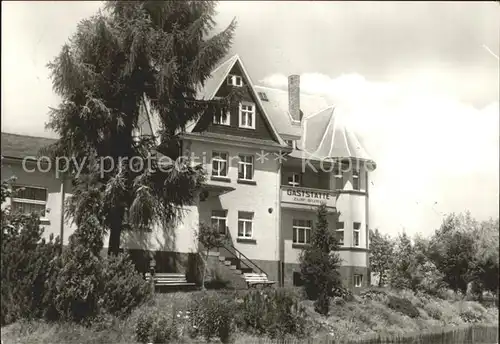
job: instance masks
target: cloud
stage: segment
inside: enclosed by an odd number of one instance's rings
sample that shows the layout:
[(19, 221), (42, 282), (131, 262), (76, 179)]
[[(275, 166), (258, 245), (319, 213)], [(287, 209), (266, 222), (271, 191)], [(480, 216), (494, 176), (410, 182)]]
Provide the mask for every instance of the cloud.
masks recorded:
[[(306, 93), (322, 95), (339, 110), (347, 114), (348, 124), (358, 135), (378, 166), (373, 175), (374, 184), (371, 201), (375, 226), (384, 226), (383, 230), (396, 231), (402, 228), (394, 228), (394, 223), (405, 224), (409, 232), (427, 232), (439, 225), (444, 213), (457, 212), (469, 209), (479, 217), (497, 216), (499, 148), (499, 102), (495, 101), (483, 108), (474, 107), (457, 99), (452, 90), (447, 93), (432, 86), (431, 73), (387, 82), (373, 82), (358, 74), (347, 74), (334, 78), (319, 73), (308, 73), (301, 75), (301, 90)], [(288, 77), (274, 73), (259, 82), (265, 85), (286, 89)]]

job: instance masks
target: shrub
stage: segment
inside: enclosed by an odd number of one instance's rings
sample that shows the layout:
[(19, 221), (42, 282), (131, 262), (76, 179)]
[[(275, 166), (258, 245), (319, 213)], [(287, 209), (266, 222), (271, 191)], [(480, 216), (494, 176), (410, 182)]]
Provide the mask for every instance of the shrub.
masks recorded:
[(330, 295), (332, 297), (339, 297), (343, 299), (345, 301), (350, 302), (354, 300), (354, 297), (352, 292), (346, 288), (345, 288), (342, 286), (337, 286), (333, 288), (332, 289)]
[(154, 320), (153, 315), (152, 313), (146, 314), (148, 313), (144, 313), (140, 314), (137, 321), (135, 330), (136, 340), (141, 343), (148, 343), (149, 341), (153, 326)]
[(464, 322), (469, 323), (476, 323), (481, 322), (482, 318), (481, 314), (479, 314), (471, 309), (465, 309), (460, 312), (460, 317)]
[(436, 303), (430, 302), (431, 303), (427, 303), (424, 307), (424, 309), (427, 313), (430, 316), (434, 319), (439, 320), (441, 320), (442, 316), (442, 312), (438, 305)]
[(214, 337), (218, 337), (222, 343), (227, 343), (231, 340), (231, 336), (234, 331), (234, 322), (235, 304), (230, 298), (215, 294), (204, 293), (199, 297), (195, 297), (189, 306), (189, 311), (191, 315), (191, 327), (190, 331), (192, 337), (202, 336), (208, 341)]
[(362, 300), (370, 300), (379, 301), (385, 303), (388, 301), (388, 295), (386, 291), (382, 289), (376, 288), (368, 288), (368, 289), (361, 291), (359, 295)]
[(137, 306), (141, 304), (151, 296), (151, 290), (150, 286), (144, 279), (141, 274), (137, 272), (134, 265), (127, 254), (119, 254), (121, 255), (108, 257), (104, 263), (103, 275), (104, 287), (102, 295), (102, 304), (106, 311), (114, 315), (120, 316), (127, 315)]
[(69, 249), (65, 250), (61, 256), (59, 261), (54, 261), (54, 270), (57, 271), (57, 266), (61, 268), (55, 284), (54, 297), (54, 305), (60, 319), (78, 322), (90, 320), (99, 313), (99, 295), (103, 289), (102, 264), (99, 257), (94, 255), (91, 249), (85, 247), (78, 241), (78, 232), (70, 237), (70, 245)]
[(166, 343), (179, 338), (179, 335), (176, 322), (173, 316), (171, 320), (165, 313), (141, 313), (138, 318), (136, 325), (135, 332), (136, 340), (141, 343)]
[(238, 320), (239, 324), (243, 330), (260, 334), (265, 334), (273, 338), (282, 337), (286, 334), (302, 337), (307, 334), (307, 320), (305, 308), (299, 305), (299, 298), (293, 291), (278, 289), (279, 290), (252, 291), (245, 296), (239, 310), (240, 317)]
[[(39, 216), (35, 214), (28, 216), (10, 212), (10, 207), (1, 209), (1, 221), (2, 225), (1, 244), (1, 299), (2, 303), (1, 312), (1, 326), (10, 323), (22, 317), (31, 318), (42, 316), (46, 307), (47, 293), (45, 282), (50, 270), (50, 261), (58, 256), (60, 247), (59, 237), (55, 238), (51, 235), (48, 241), (42, 238), (43, 230), (40, 226)], [(10, 185), (12, 180), (1, 181), (1, 203), (3, 204), (6, 199), (12, 196)]]
[(399, 297), (389, 296), (389, 298), (388, 307), (396, 311), (408, 316), (412, 318), (415, 318), (419, 316), (419, 312), (417, 308), (408, 300), (400, 298)]

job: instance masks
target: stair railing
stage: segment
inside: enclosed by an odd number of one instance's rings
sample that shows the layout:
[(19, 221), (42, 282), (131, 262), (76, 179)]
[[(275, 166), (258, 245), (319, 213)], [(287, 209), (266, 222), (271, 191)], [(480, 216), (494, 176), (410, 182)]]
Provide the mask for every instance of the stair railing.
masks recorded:
[[(263, 270), (255, 263), (250, 259), (243, 254), (242, 252), (237, 249), (230, 243), (226, 244), (221, 245), (232, 254), (239, 260), (240, 264), (242, 263), (252, 270), (255, 268), (259, 271), (267, 276), (267, 273)], [(246, 260), (246, 261), (242, 260), (242, 256)], [(248, 265), (249, 262), (252, 266)]]

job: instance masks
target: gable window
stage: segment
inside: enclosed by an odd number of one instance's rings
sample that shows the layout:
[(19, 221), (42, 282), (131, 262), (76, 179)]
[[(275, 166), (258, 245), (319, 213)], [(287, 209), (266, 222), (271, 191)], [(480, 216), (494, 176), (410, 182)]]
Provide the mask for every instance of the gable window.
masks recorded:
[(251, 180), (253, 179), (254, 167), (254, 160), (252, 155), (241, 155), (239, 156), (240, 160), (238, 163), (238, 178), (244, 180)]
[(253, 234), (253, 215), (255, 215), (251, 212), (238, 211), (238, 237), (241, 238), (252, 238)]
[(233, 86), (240, 87), (243, 85), (242, 78), (241, 76), (235, 75), (229, 75), (227, 79), (227, 84)]
[(227, 165), (228, 159), (228, 155), (227, 153), (217, 152), (213, 152), (212, 163), (212, 176), (221, 177), (226, 177), (227, 175), (228, 163)]
[(360, 190), (359, 173), (359, 171), (357, 170), (353, 170), (353, 190)]
[(11, 199), (11, 210), (16, 213), (19, 213), (28, 215), (34, 213), (38, 213), (41, 217), (45, 217), (46, 213), (47, 195), (47, 189), (43, 188), (36, 187), (20, 186), (13, 186), (13, 195)]
[(230, 126), (230, 111), (226, 111), (222, 110), (218, 114), (214, 115), (213, 122), (215, 124)]
[(213, 212), (212, 210), (211, 222), (213, 227), (216, 227), (221, 234), (226, 234), (227, 226), (227, 210), (214, 210)]
[(336, 225), (336, 233), (335, 233), (337, 241), (338, 241), (339, 245), (344, 245), (344, 222), (337, 222)]
[(293, 243), (298, 244), (308, 244), (310, 243), (310, 239), (312, 226), (312, 221), (310, 220), (302, 220), (294, 219), (293, 222)]
[(357, 222), (353, 222), (353, 245), (355, 246), (359, 246), (360, 244), (360, 231), (361, 223)]
[(300, 186), (301, 182), (301, 177), (299, 173), (294, 173), (290, 176), (289, 176), (287, 181), (289, 186), (296, 187)]
[(363, 275), (355, 274), (354, 277), (354, 287), (361, 287), (362, 285)]
[(244, 128), (251, 129), (255, 129), (255, 104), (251, 103), (240, 103), (239, 106), (239, 127)]

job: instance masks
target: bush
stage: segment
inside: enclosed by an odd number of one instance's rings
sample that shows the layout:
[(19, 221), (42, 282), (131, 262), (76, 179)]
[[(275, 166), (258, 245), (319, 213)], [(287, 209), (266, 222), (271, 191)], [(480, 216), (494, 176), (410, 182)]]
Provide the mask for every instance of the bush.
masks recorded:
[(389, 296), (389, 298), (388, 307), (412, 318), (414, 318), (418, 317), (420, 313), (419, 312), (417, 308), (408, 300), (392, 296)]
[(141, 343), (154, 343), (163, 344), (179, 338), (179, 335), (176, 322), (173, 316), (171, 320), (165, 313), (143, 313), (139, 315), (135, 328), (136, 340)]
[(91, 249), (84, 247), (78, 240), (78, 232), (70, 237), (70, 247), (64, 251), (60, 258), (60, 261), (54, 261), (54, 270), (57, 270), (56, 266), (61, 267), (55, 284), (54, 299), (54, 305), (60, 318), (64, 320), (78, 322), (89, 321), (99, 313), (99, 295), (103, 289), (102, 264), (100, 257), (94, 255)]
[(192, 337), (202, 336), (208, 341), (214, 337), (218, 337), (222, 343), (229, 343), (234, 330), (234, 317), (236, 306), (232, 300), (223, 296), (215, 294), (204, 293), (199, 297), (195, 297), (189, 306), (189, 311), (191, 315), (190, 319), (191, 323), (190, 333)]
[(117, 316), (122, 316), (130, 314), (133, 309), (148, 299), (151, 295), (151, 289), (149, 283), (147, 283), (140, 273), (137, 272), (134, 265), (127, 254), (119, 254), (121, 255), (108, 257), (104, 263), (103, 275), (104, 287), (102, 295), (102, 304), (106, 311)]
[(337, 286), (332, 289), (330, 295), (332, 297), (339, 297), (343, 299), (345, 301), (350, 302), (354, 300), (354, 297), (352, 292), (346, 288), (345, 288), (341, 286)]
[(424, 309), (427, 313), (430, 316), (434, 319), (439, 320), (441, 320), (442, 316), (442, 312), (438, 305), (435, 303), (434, 303), (430, 302), (432, 303), (427, 303), (424, 307)]
[(135, 332), (136, 336), (136, 340), (141, 343), (148, 343), (150, 338), (153, 326), (154, 321), (152, 312), (149, 314), (143, 313), (139, 315), (136, 325)]
[(291, 291), (280, 289), (281, 290), (252, 291), (245, 296), (239, 308), (239, 317), (238, 322), (243, 330), (260, 334), (265, 334), (273, 338), (282, 337), (287, 334), (299, 337), (304, 337), (307, 333), (307, 320), (305, 308), (299, 305), (299, 299), (297, 295)]
[[(40, 226), (39, 216), (35, 214), (29, 216), (11, 213), (8, 206), (1, 211), (2, 232), (1, 237), (1, 299), (2, 303), (1, 312), (1, 326), (9, 324), (23, 317), (28, 318), (34, 318), (42, 316), (46, 307), (45, 301), (50, 300), (46, 297), (47, 291), (45, 283), (50, 270), (50, 261), (59, 255), (60, 246), (59, 237), (55, 238), (51, 235), (48, 242), (42, 238), (43, 230)], [(2, 181), (1, 188), (1, 203), (3, 204), (6, 199), (12, 196), (10, 181)]]

